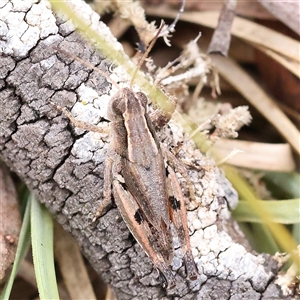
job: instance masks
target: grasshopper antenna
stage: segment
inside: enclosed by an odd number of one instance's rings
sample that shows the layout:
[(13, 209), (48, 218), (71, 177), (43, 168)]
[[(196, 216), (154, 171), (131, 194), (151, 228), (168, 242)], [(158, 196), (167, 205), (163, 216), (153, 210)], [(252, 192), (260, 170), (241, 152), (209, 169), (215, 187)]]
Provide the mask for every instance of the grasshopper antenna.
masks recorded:
[(152, 40), (146, 51), (143, 55), (138, 64), (133, 74), (132, 78), (130, 82), (130, 89), (132, 88), (133, 82), (135, 77), (137, 73), (141, 67), (141, 66), (145, 60), (152, 49), (155, 43), (160, 36), (160, 34), (164, 26), (164, 23), (163, 20), (155, 36)]
[(61, 53), (74, 59), (99, 73), (112, 83), (119, 91), (120, 89), (119, 85), (104, 72), (96, 67), (90, 63), (85, 61), (74, 55), (68, 52), (57, 47), (53, 46), (52, 48)]

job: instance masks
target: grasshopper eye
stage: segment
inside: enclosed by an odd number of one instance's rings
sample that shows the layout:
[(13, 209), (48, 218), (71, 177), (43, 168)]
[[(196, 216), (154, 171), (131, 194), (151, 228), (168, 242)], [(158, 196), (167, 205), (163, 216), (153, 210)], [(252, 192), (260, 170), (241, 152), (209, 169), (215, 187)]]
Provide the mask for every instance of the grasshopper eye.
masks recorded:
[(107, 116), (110, 121), (118, 121), (122, 120), (124, 111), (126, 110), (125, 103), (120, 94), (119, 93), (110, 101), (107, 112)]
[(140, 101), (141, 105), (146, 109), (147, 103), (148, 105), (148, 100), (145, 94), (140, 92), (137, 92), (136, 94), (136, 98)]
[(121, 115), (125, 112), (126, 108), (125, 105), (125, 101), (120, 97), (116, 98), (111, 102), (111, 108), (112, 112), (116, 114), (117, 115)]

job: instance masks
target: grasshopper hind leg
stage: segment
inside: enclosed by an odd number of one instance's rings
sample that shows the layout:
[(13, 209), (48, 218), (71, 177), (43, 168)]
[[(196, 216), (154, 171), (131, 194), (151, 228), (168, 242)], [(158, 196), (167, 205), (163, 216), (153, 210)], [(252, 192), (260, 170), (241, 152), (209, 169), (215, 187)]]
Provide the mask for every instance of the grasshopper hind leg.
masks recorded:
[(173, 289), (176, 285), (176, 280), (170, 268), (165, 268), (163, 271), (159, 270), (161, 280), (163, 288), (165, 288), (169, 290)]
[(146, 219), (143, 212), (142, 212), (133, 196), (129, 192), (125, 190), (123, 186), (116, 178), (113, 182), (113, 193), (115, 202), (124, 220), (135, 239), (140, 245), (144, 251), (152, 261), (154, 265), (160, 272), (161, 276), (163, 279), (163, 284), (165, 288), (170, 289), (174, 288), (176, 284), (176, 280), (174, 275), (168, 263), (165, 259), (160, 251), (160, 239), (157, 240), (157, 234), (153, 234), (153, 230), (154, 230)]
[(192, 254), (189, 236), (189, 232), (187, 222), (187, 215), (184, 198), (182, 194), (181, 189), (174, 170), (170, 167), (167, 168), (168, 178), (169, 207), (171, 218), (177, 232), (180, 242), (183, 255), (183, 258), (187, 276), (191, 280), (196, 280), (198, 277), (198, 270), (196, 265)]

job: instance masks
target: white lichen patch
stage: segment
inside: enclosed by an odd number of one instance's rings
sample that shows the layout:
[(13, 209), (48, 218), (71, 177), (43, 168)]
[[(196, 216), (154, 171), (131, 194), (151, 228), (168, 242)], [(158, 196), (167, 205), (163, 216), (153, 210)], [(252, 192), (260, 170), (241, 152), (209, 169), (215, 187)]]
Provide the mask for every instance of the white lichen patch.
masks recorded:
[(71, 20), (68, 20), (66, 21), (60, 25), (60, 32), (61, 32), (65, 35), (70, 34), (72, 32), (76, 29), (76, 27)]
[[(79, 12), (81, 12), (80, 16), (83, 21), (89, 26), (89, 28), (95, 31), (110, 44), (111, 44), (111, 48), (116, 50), (117, 51), (123, 51), (122, 45), (118, 42), (116, 38), (112, 35), (110, 30), (103, 22), (99, 22), (99, 15), (93, 11), (91, 7), (87, 5), (84, 1), (71, 1), (73, 2), (68, 2), (69, 8), (70, 6), (70, 11)], [(93, 37), (89, 37), (90, 41), (96, 45), (96, 48), (102, 49), (102, 45), (98, 45), (97, 47), (97, 41)], [(64, 15), (58, 14), (61, 19), (66, 21), (70, 21), (63, 16)]]
[(52, 56), (47, 59), (41, 61), (40, 64), (41, 68), (44, 70), (49, 70), (57, 61), (56, 55), (55, 57), (54, 55)]
[(6, 23), (1, 20), (0, 21), (0, 36), (2, 36), (2, 37), (7, 35), (8, 31), (8, 27), (7, 27)]
[(210, 240), (210, 239), (214, 238), (217, 234), (217, 226), (215, 225), (211, 225), (213, 226), (206, 227), (203, 231), (203, 235), (204, 239)]
[[(272, 276), (272, 272), (266, 273), (263, 265), (264, 263), (264, 257), (256, 256), (246, 251), (244, 247), (235, 243), (219, 254), (218, 259), (218, 264), (217, 268), (219, 278), (228, 279), (232, 281), (237, 279), (242, 276), (246, 279), (251, 277), (254, 282), (263, 282), (267, 283), (268, 279)], [(255, 276), (262, 279), (259, 281), (253, 279), (253, 274), (257, 274)]]
[(84, 83), (80, 85), (80, 86), (77, 90), (78, 94), (80, 98), (80, 101), (86, 104), (91, 103), (93, 103), (95, 99), (98, 99), (99, 97), (98, 93), (95, 89), (88, 87), (87, 87)]
[(26, 15), (26, 21), (30, 26), (39, 28), (40, 32), (39, 34), (39, 38), (45, 38), (51, 34), (55, 34), (59, 31), (55, 23), (55, 19), (51, 10), (51, 7), (48, 1), (42, 1), (38, 4), (33, 5), (31, 9)]
[[(264, 263), (264, 257), (256, 256), (246, 251), (244, 247), (232, 241), (231, 237), (227, 233), (218, 230), (216, 226), (212, 225), (202, 230), (196, 230), (190, 238), (191, 241), (192, 251), (199, 270), (206, 276), (217, 276), (221, 279), (225, 279), (233, 281), (241, 277), (245, 278), (245, 280), (251, 279), (259, 283), (254, 288), (258, 290), (264, 287), (272, 276), (272, 272), (265, 272)], [(252, 278), (254, 273), (256, 278), (255, 280)], [(179, 266), (178, 260), (175, 265)]]
[[(97, 109), (92, 105), (94, 104), (88, 103), (86, 104), (82, 102), (77, 102), (73, 107), (71, 111), (72, 115), (76, 118), (76, 120), (82, 121), (87, 123), (90, 124), (96, 125), (97, 124), (101, 121), (102, 117), (101, 110)], [(83, 129), (75, 127), (75, 132), (78, 134), (82, 134)]]
[(6, 6), (9, 1), (10, 0), (2, 0), (0, 3), (0, 9)]
[[(72, 114), (77, 120), (85, 122), (89, 124), (96, 125), (100, 122), (102, 118), (108, 118), (106, 116), (108, 104), (110, 100), (110, 95), (104, 95), (100, 97), (96, 90), (92, 88), (88, 87), (84, 84), (80, 84), (82, 85), (77, 89), (79, 97), (80, 102), (76, 102), (71, 111)], [(79, 134), (83, 133), (81, 128), (75, 128), (75, 132)]]
[(89, 161), (94, 160), (94, 156), (97, 157), (97, 152), (102, 151), (103, 151), (104, 143), (97, 133), (94, 133), (90, 132), (86, 134), (83, 137), (76, 141), (73, 147), (71, 152), (76, 158), (78, 163), (84, 163)]
[[(122, 66), (116, 66), (118, 67), (114, 68), (113, 72), (110, 77), (113, 80), (119, 84), (120, 88), (125, 87), (129, 87), (129, 82), (130, 84), (131, 77)], [(133, 87), (134, 88), (136, 88), (135, 84)]]
[(202, 243), (203, 239), (203, 230), (201, 229), (199, 229), (195, 231), (190, 237), (191, 246), (199, 251), (201, 248)]
[(41, 1), (35, 5), (36, 1), (26, 1), (12, 0), (0, 9), (0, 18), (3, 23), (1, 27), (5, 32), (5, 26), (9, 29), (6, 33), (5, 38), (0, 41), (0, 51), (7, 55), (13, 55), (17, 58), (25, 57), (28, 53), (37, 43), (41, 38), (45, 38), (51, 34), (57, 34), (58, 29), (55, 23), (55, 19), (53, 15), (48, 1)]
[(200, 219), (193, 219), (192, 225), (195, 230), (198, 230), (203, 227), (202, 226)]
[[(38, 0), (23, 0), (21, 1), (9, 1), (12, 2), (13, 4), (13, 6), (12, 11), (23, 12), (25, 12), (29, 10), (32, 5), (33, 4), (38, 2)], [(8, 1), (10, 0), (6, 1), (8, 2)]]
[(202, 228), (209, 226), (215, 223), (216, 222), (217, 214), (216, 212), (205, 207), (201, 207), (198, 209), (198, 213), (197, 216)]
[[(108, 138), (107, 130), (108, 132), (108, 124), (101, 122), (102, 118), (106, 116), (107, 108), (110, 98), (107, 94), (100, 97), (96, 90), (86, 86), (87, 85), (83, 84), (77, 89), (78, 93), (80, 102), (76, 102), (71, 111), (72, 114), (77, 120), (85, 122), (92, 125), (97, 125), (101, 128), (104, 129), (104, 133), (86, 132), (83, 137), (76, 141), (72, 149), (72, 154), (77, 158), (79, 163), (88, 162), (86, 161), (92, 160), (98, 162), (103, 161), (103, 150), (104, 144), (103, 140)], [(78, 134), (82, 134), (83, 130), (75, 127), (75, 132)]]
[(108, 107), (111, 97), (110, 95), (105, 94), (100, 97), (102, 98), (95, 98), (93, 102), (95, 108), (101, 110), (101, 115), (102, 117), (107, 119), (107, 113)]
[(173, 270), (177, 270), (181, 267), (183, 262), (182, 260), (183, 259), (178, 256), (175, 256), (172, 262), (172, 268)]
[(12, 11), (13, 6), (11, 1), (3, 1), (3, 6), (1, 1), (0, 19), (2, 20), (5, 20), (10, 12)]

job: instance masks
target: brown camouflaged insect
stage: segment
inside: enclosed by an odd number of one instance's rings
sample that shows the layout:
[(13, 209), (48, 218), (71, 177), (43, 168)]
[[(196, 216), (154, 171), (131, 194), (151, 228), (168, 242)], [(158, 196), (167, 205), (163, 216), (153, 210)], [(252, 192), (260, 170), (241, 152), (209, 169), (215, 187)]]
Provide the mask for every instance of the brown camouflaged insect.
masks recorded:
[[(170, 290), (176, 286), (176, 279), (170, 267), (174, 253), (171, 223), (173, 223), (180, 241), (187, 277), (191, 280), (197, 279), (198, 271), (192, 255), (186, 216), (185, 200), (173, 168), (177, 169), (192, 186), (185, 170), (172, 153), (162, 146), (158, 138), (151, 120), (147, 112), (147, 106), (148, 100), (145, 94), (140, 92), (136, 93), (130, 88), (118, 88), (119, 92), (110, 100), (107, 115), (110, 121), (110, 142), (106, 159), (103, 194), (104, 198), (99, 208), (95, 219), (100, 216), (111, 202), (111, 194), (126, 224), (136, 240), (163, 276), (164, 280), (163, 285)], [(53, 104), (68, 117), (75, 126), (89, 131), (104, 132), (101, 128), (75, 119), (69, 111)], [(91, 66), (79, 58), (56, 47), (56, 50), (91, 67)], [(165, 159), (169, 162), (172, 166), (165, 166)], [(97, 69), (103, 76), (108, 77), (105, 73)]]

